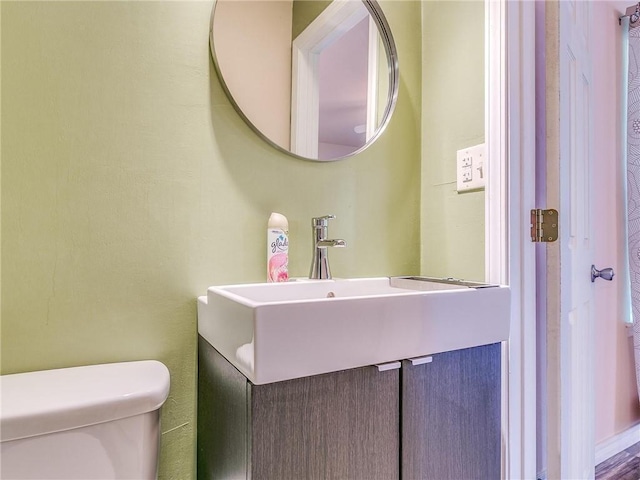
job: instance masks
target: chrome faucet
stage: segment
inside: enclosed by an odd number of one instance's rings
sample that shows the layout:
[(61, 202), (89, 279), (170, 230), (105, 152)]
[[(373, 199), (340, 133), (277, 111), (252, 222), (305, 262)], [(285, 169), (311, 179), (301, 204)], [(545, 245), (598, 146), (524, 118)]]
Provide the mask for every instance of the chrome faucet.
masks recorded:
[(327, 247), (346, 247), (346, 242), (341, 239), (327, 239), (328, 233), (328, 220), (336, 218), (333, 214), (320, 217), (312, 218), (313, 254), (313, 258), (309, 276), (310, 279), (332, 279), (327, 252)]

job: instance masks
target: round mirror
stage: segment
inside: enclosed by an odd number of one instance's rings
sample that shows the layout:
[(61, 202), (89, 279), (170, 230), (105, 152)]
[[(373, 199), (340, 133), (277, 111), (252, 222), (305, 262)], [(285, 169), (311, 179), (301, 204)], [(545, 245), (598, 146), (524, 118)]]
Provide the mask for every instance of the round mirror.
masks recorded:
[(314, 160), (329, 161), (341, 159), (362, 151), (381, 134), (390, 118), (396, 103), (398, 88), (398, 69), (396, 48), (387, 22), (378, 4), (373, 0), (216, 0), (213, 7), (210, 30), (210, 45), (214, 64), (223, 87), (235, 108), (253, 130), (275, 147), (297, 157)]

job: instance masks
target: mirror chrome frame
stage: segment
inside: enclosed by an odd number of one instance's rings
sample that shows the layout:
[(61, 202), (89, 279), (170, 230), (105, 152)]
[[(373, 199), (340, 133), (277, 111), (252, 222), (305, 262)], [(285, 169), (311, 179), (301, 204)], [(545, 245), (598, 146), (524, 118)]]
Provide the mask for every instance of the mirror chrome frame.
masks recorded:
[(256, 127), (244, 113), (235, 100), (223, 76), (215, 51), (213, 36), (213, 23), (218, 0), (214, 0), (210, 18), (209, 41), (211, 57), (220, 83), (227, 97), (236, 111), (245, 122), (257, 135), (274, 148), (292, 157), (308, 161), (325, 162), (333, 162), (354, 156), (364, 151), (380, 137), (386, 128), (394, 111), (397, 102), (399, 86), (399, 73), (397, 49), (388, 23), (380, 6), (376, 0), (361, 0), (375, 21), (382, 39), (388, 60), (389, 82), (389, 87), (386, 107), (379, 125), (370, 139), (361, 147), (349, 154), (333, 158), (324, 159), (305, 157), (294, 153), (277, 144), (271, 140)]

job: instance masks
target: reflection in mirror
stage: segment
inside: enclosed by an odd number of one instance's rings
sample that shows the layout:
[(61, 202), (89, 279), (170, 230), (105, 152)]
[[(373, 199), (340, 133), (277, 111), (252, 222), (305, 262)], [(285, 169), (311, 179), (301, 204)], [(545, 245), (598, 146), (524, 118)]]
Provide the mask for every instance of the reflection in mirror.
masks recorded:
[(397, 64), (395, 47), (387, 24), (376, 2), (355, 0), (314, 1), (304, 0), (217, 0), (214, 5), (211, 23), (211, 51), (219, 77), (231, 101), (248, 124), (269, 143), (295, 156), (316, 160), (336, 160), (363, 150), (379, 136), (391, 116), (397, 95)]

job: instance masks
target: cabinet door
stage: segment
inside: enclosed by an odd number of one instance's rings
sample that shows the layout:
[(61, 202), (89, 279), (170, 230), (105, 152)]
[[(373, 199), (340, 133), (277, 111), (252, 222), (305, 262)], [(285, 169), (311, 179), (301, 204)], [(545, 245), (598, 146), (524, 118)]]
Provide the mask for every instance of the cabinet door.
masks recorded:
[(402, 480), (426, 480), (499, 479), (501, 472), (500, 401), (500, 343), (434, 355), (431, 362), (415, 366), (409, 361), (403, 361), (402, 381)]
[(380, 372), (373, 366), (264, 385), (251, 385), (251, 471), (253, 480), (321, 479), (352, 480), (391, 480), (399, 478), (399, 369)]

